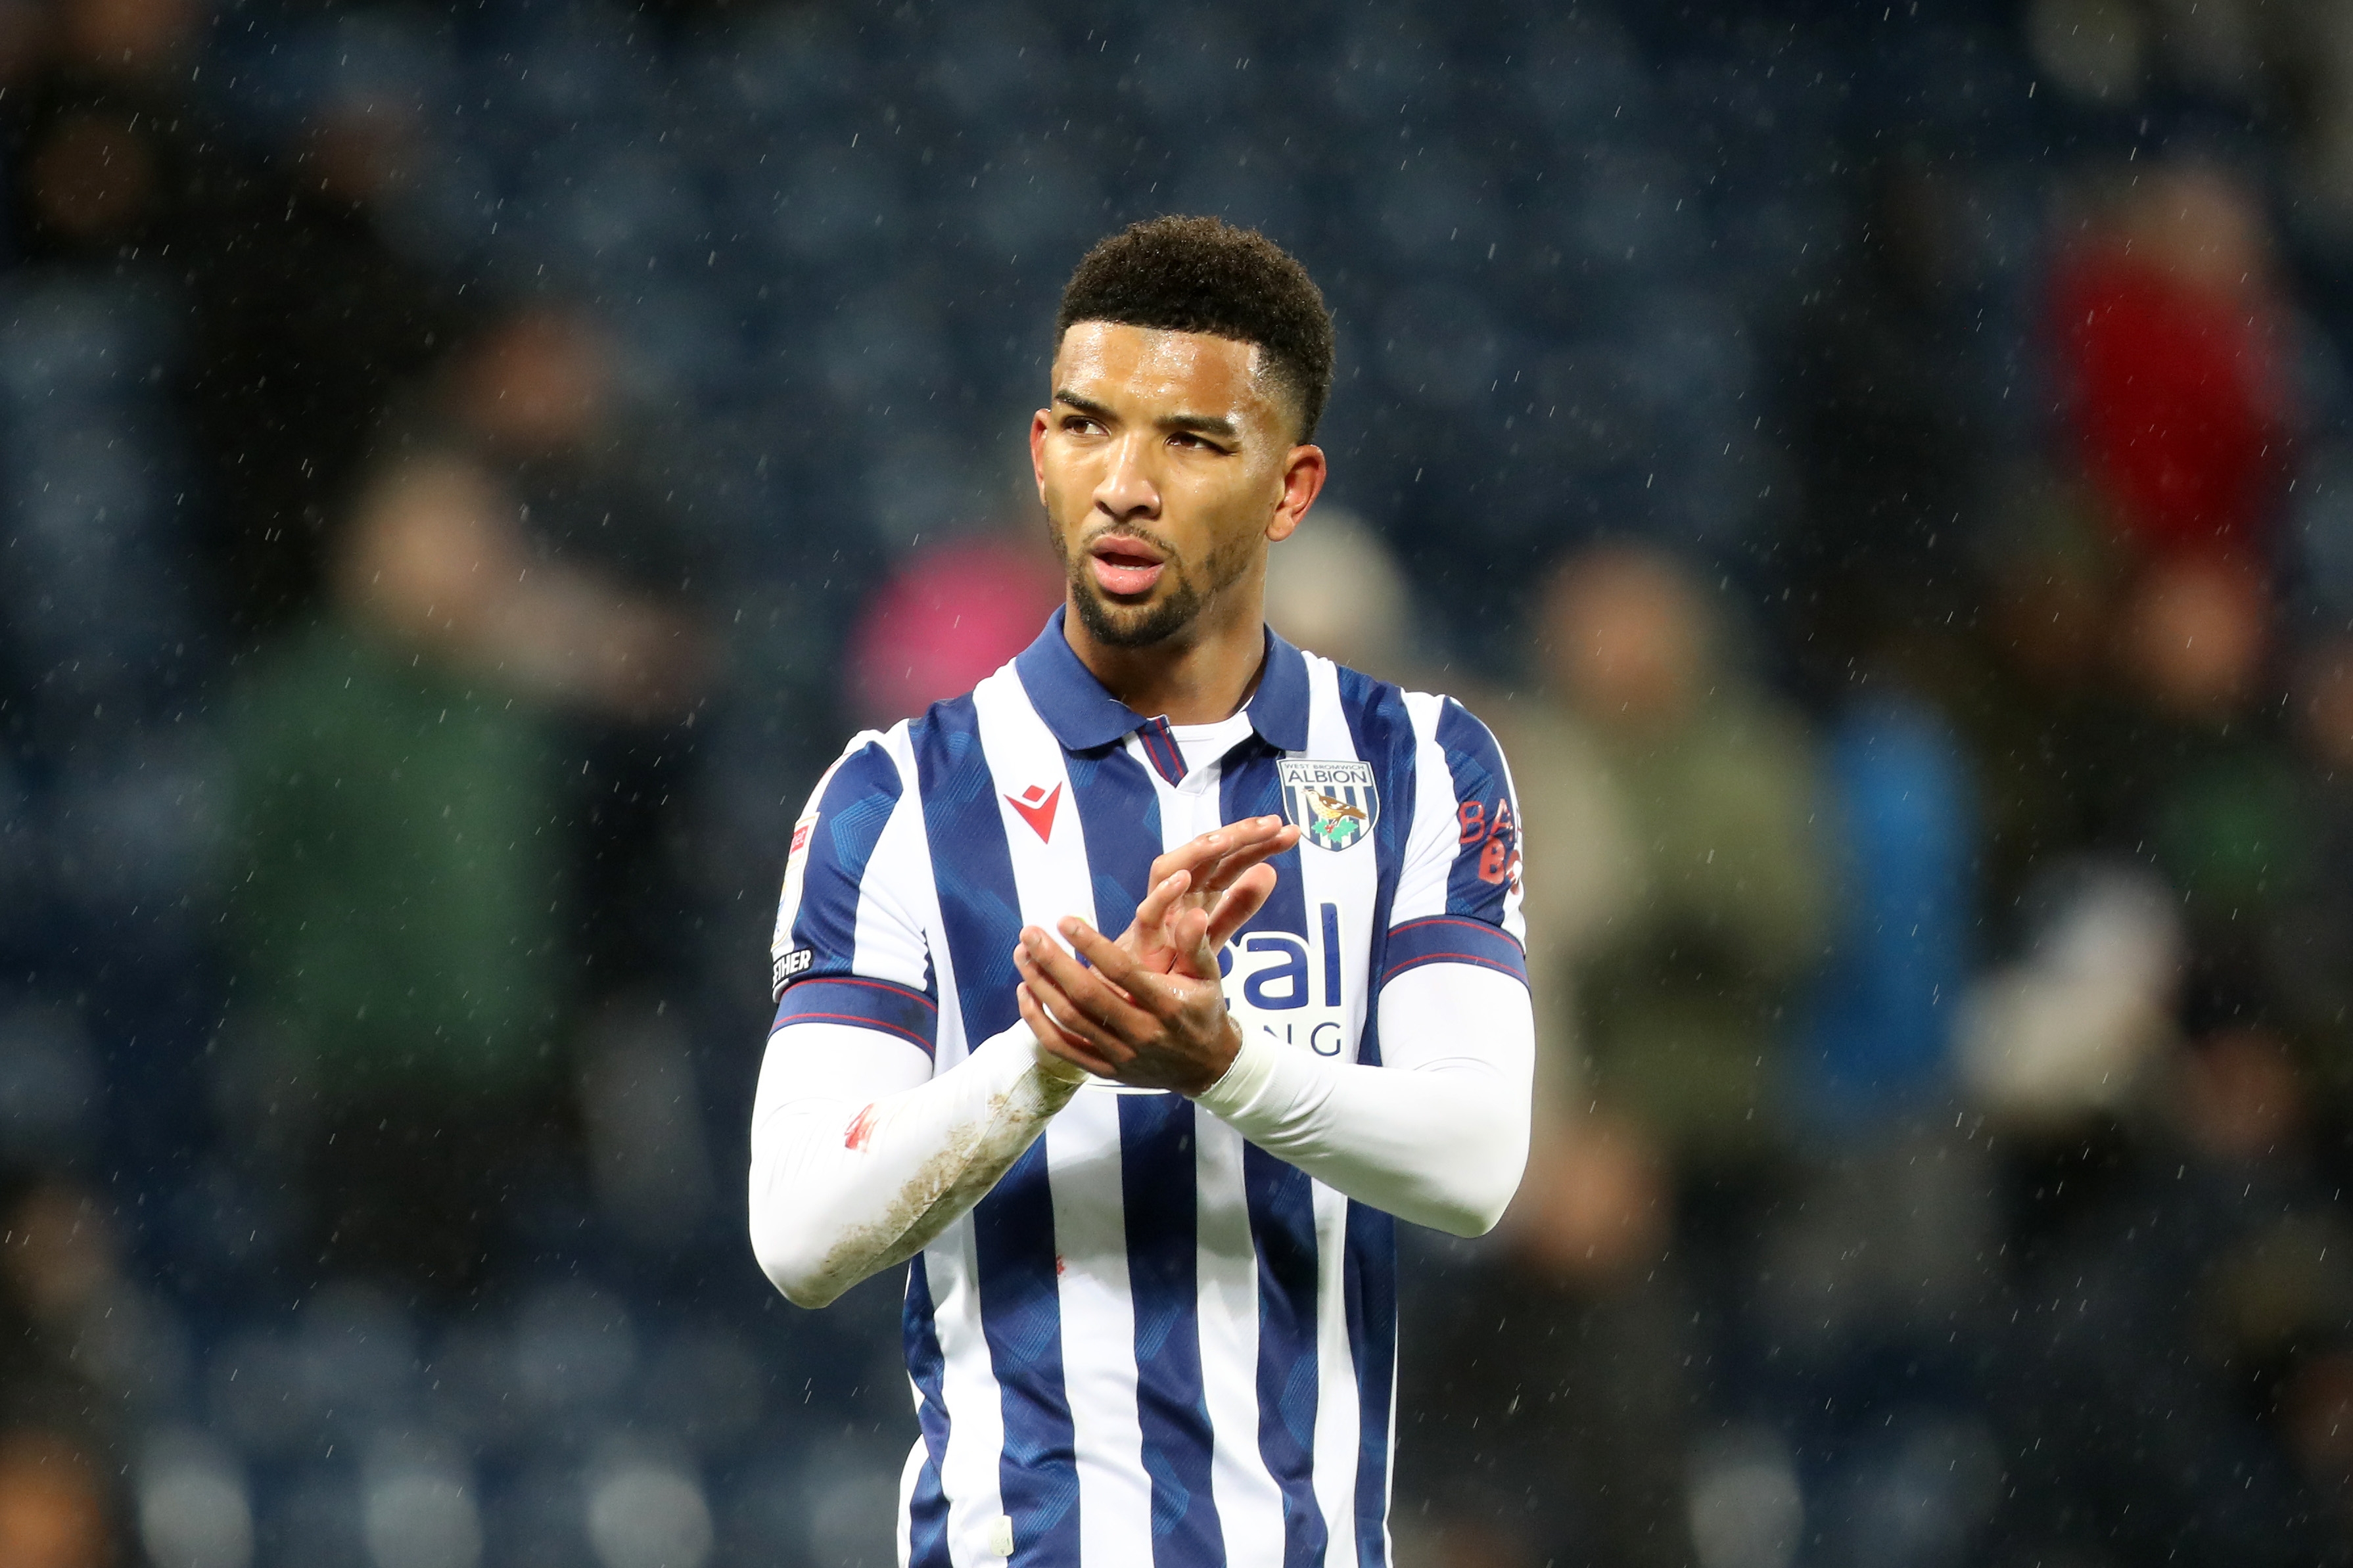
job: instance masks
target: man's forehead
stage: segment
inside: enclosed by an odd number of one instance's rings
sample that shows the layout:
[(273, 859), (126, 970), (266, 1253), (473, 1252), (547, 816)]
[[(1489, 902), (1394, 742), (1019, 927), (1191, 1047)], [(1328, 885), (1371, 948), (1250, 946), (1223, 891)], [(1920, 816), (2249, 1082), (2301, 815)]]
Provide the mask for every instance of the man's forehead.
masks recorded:
[(1054, 363), (1057, 388), (1090, 384), (1103, 389), (1121, 385), (1148, 395), (1163, 392), (1211, 399), (1222, 405), (1271, 401), (1261, 374), (1263, 354), (1255, 344), (1211, 334), (1099, 321), (1074, 322), (1064, 335)]

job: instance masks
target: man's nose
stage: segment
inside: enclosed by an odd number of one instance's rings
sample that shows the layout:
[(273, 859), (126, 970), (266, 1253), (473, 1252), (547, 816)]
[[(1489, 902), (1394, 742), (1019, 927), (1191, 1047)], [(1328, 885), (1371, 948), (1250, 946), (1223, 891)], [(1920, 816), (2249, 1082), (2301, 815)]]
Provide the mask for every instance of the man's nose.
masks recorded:
[(1159, 497), (1155, 474), (1152, 471), (1151, 456), (1157, 445), (1147, 433), (1137, 432), (1124, 435), (1115, 442), (1093, 499), (1099, 510), (1115, 519), (1157, 516)]

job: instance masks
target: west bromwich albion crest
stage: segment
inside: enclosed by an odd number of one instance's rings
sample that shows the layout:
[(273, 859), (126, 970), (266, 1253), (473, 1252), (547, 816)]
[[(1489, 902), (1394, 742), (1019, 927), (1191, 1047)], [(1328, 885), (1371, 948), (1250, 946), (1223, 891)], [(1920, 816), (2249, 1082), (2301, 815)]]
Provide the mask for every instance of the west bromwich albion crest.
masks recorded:
[(1366, 837), (1377, 821), (1379, 806), (1372, 766), (1363, 762), (1326, 761), (1288, 757), (1278, 760), (1278, 770), (1284, 808), (1289, 820), (1302, 828), (1304, 841), (1330, 850), (1345, 850)]

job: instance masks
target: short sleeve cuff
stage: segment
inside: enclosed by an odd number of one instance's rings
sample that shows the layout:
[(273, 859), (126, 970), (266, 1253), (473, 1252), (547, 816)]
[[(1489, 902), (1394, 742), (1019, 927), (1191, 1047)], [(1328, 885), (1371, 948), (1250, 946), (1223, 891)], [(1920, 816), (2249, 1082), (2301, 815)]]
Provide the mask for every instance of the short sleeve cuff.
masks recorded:
[(1385, 985), (1404, 973), (1426, 964), (1445, 963), (1462, 963), (1505, 973), (1525, 984), (1528, 979), (1525, 953), (1517, 941), (1498, 927), (1482, 921), (1459, 916), (1442, 916), (1409, 921), (1390, 930), (1378, 984)]
[(821, 1022), (868, 1027), (907, 1040), (930, 1056), (934, 1055), (938, 1012), (936, 1003), (921, 992), (892, 983), (864, 977), (813, 977), (796, 982), (786, 989), (771, 1032), (793, 1023)]

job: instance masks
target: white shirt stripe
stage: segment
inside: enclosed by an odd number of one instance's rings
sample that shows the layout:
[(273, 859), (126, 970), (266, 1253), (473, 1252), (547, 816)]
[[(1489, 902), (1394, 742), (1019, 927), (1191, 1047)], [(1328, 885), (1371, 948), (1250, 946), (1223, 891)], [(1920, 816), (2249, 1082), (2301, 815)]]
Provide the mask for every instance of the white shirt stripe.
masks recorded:
[[(1137, 1413), (1134, 1320), (1128, 1285), (1117, 1090), (1090, 1084), (1051, 1121), (1045, 1135), (1055, 1230), (1063, 1378), (1074, 1420), (1082, 1554), (1088, 1563), (1151, 1562), (1151, 1496)], [(1027, 700), (1014, 670), (993, 674), (975, 690), (983, 750), (995, 780), (1021, 910), (1064, 947), (1055, 916), (1074, 912), (1098, 923), (1084, 840), (1061, 750)], [(1012, 801), (1035, 786), (1056, 800), (1042, 837)]]

